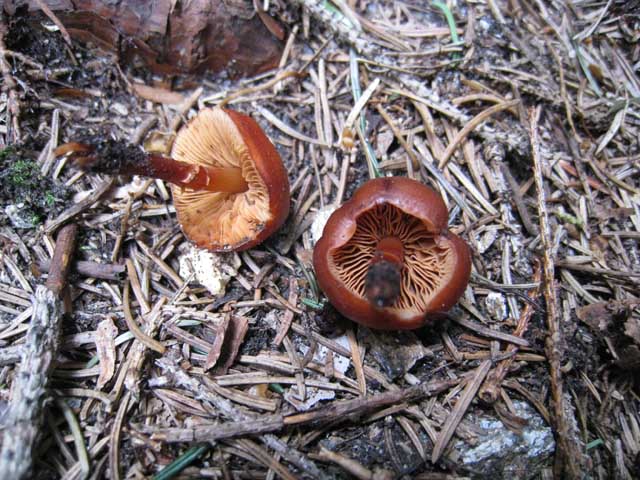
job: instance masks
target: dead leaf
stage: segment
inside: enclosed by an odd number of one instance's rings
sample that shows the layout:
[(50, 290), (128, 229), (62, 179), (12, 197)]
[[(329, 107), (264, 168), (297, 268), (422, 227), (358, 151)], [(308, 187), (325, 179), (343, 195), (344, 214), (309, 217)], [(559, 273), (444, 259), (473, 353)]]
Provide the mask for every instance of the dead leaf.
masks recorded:
[(610, 328), (614, 323), (620, 322), (626, 318), (628, 314), (629, 304), (624, 302), (612, 301), (608, 302), (600, 302), (587, 305), (576, 309), (576, 314), (579, 320), (585, 323), (596, 332), (604, 332)]

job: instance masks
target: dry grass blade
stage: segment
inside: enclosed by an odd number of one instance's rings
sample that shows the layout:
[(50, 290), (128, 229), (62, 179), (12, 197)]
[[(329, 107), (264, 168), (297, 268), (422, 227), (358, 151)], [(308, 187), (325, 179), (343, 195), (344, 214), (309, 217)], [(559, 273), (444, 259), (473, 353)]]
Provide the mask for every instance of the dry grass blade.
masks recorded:
[[(163, 344), (145, 334), (140, 328), (133, 317), (130, 308), (130, 301), (129, 296), (130, 286), (130, 281), (126, 281), (124, 286), (122, 303), (124, 316), (127, 326), (136, 339), (149, 348), (161, 354), (166, 350)], [(135, 274), (134, 268), (132, 262), (128, 258), (127, 263), (127, 269), (130, 276)]]
[(120, 480), (120, 438), (123, 420), (130, 403), (131, 396), (129, 392), (127, 392), (120, 402), (113, 424), (111, 432), (109, 436), (109, 464), (112, 480)]
[(456, 135), (449, 144), (439, 160), (438, 166), (441, 170), (447, 163), (451, 156), (472, 131), (488, 118), (498, 112), (512, 108), (519, 104), (519, 100), (512, 100), (495, 105), (485, 110), (471, 119)]
[(300, 133), (276, 117), (273, 113), (268, 110), (264, 108), (260, 107), (258, 111), (264, 118), (284, 133), (294, 138), (303, 142), (318, 145), (324, 147), (329, 147), (324, 142), (312, 138)]
[(82, 200), (61, 213), (58, 217), (48, 222), (45, 226), (45, 231), (50, 234), (54, 232), (62, 225), (87, 209), (97, 201), (110, 189), (114, 182), (112, 178), (100, 184), (92, 193)]
[(468, 382), (456, 404), (447, 419), (435, 442), (431, 458), (432, 463), (436, 463), (444, 451), (453, 435), (458, 425), (468, 408), (489, 371), (491, 367), (491, 360), (484, 360), (478, 367)]
[[(274, 346), (279, 346), (287, 334), (293, 320), (295, 313), (292, 309), (287, 309), (282, 316), (282, 320), (278, 328), (278, 331), (273, 341)], [(289, 281), (289, 293), (287, 303), (295, 308), (298, 298), (298, 282), (295, 277), (291, 277)]]
[(524, 347), (528, 347), (529, 343), (527, 340), (515, 335), (510, 334), (491, 329), (470, 320), (454, 316), (449, 316), (449, 318), (460, 325), (470, 329), (481, 335), (489, 338), (493, 338), (501, 340)]

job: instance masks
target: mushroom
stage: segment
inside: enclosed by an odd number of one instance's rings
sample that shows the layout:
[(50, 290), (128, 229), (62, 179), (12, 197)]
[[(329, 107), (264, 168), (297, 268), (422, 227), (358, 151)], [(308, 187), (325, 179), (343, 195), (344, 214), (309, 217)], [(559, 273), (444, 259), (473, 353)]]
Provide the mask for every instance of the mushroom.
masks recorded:
[(228, 109), (215, 108), (203, 110), (178, 132), (172, 150), (171, 158), (156, 154), (145, 153), (134, 146), (107, 139), (96, 143), (69, 143), (58, 148), (57, 154), (72, 152), (78, 165), (86, 169), (114, 174), (139, 175), (161, 179), (171, 183), (177, 216), (185, 235), (198, 246), (213, 251), (245, 250), (263, 241), (283, 224), (289, 212), (289, 186), (287, 173), (275, 148), (256, 122), (249, 116)]
[(449, 310), (465, 290), (470, 274), (470, 251), (465, 241), (447, 230), (448, 212), (442, 198), (433, 190), (412, 179), (400, 177), (387, 177), (368, 181), (354, 193), (353, 197), (333, 213), (326, 224), (321, 238), (314, 248), (313, 263), (318, 283), (334, 307), (347, 318), (372, 328), (388, 330), (417, 328)]

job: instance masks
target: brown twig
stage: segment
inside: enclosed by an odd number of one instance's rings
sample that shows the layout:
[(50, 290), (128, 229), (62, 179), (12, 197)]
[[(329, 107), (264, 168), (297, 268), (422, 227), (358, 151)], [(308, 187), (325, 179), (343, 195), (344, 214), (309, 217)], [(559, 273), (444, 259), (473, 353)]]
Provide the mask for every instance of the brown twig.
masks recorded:
[(584, 479), (584, 464), (583, 455), (577, 438), (572, 438), (566, 412), (571, 410), (569, 403), (564, 394), (562, 372), (562, 361), (564, 353), (563, 342), (563, 333), (560, 326), (560, 318), (555, 280), (553, 245), (551, 229), (547, 207), (547, 200), (544, 181), (542, 161), (539, 152), (538, 123), (541, 111), (540, 106), (529, 110), (529, 130), (534, 168), (534, 176), (536, 187), (541, 240), (543, 249), (544, 295), (546, 304), (548, 333), (546, 344), (546, 354), (549, 362), (552, 402), (552, 420), (557, 438), (557, 443), (554, 473), (556, 478)]
[(185, 442), (214, 441), (229, 438), (278, 431), (288, 426), (301, 425), (320, 425), (340, 419), (346, 420), (393, 404), (418, 400), (422, 398), (433, 396), (451, 387), (456, 381), (435, 381), (405, 389), (388, 392), (369, 397), (335, 402), (329, 406), (300, 414), (286, 415), (279, 414), (264, 416), (246, 421), (196, 426), (192, 428), (169, 428), (153, 430), (151, 439), (170, 443)]
[[(91, 261), (77, 260), (71, 263), (71, 270), (83, 276), (107, 280), (120, 280), (125, 270), (125, 265), (113, 264), (105, 264)], [(43, 272), (47, 273), (50, 269), (50, 262), (46, 261), (38, 263), (38, 269)]]
[(513, 100), (498, 104), (488, 108), (471, 119), (456, 135), (451, 141), (440, 159), (439, 158), (438, 168), (442, 169), (447, 163), (452, 155), (466, 137), (479, 125), (486, 119), (494, 114), (504, 110), (509, 109), (515, 106), (519, 103), (519, 100)]

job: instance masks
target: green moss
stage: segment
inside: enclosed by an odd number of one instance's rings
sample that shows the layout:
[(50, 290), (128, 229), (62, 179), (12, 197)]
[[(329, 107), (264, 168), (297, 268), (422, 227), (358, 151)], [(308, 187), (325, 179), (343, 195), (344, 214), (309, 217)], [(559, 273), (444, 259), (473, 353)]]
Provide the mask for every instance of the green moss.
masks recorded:
[(0, 151), (0, 162), (4, 161), (6, 159), (5, 158), (14, 153), (14, 149), (11, 147), (7, 147), (1, 150)]
[(18, 160), (12, 164), (9, 168), (7, 179), (17, 187), (30, 188), (34, 188), (38, 186), (42, 180), (40, 176), (39, 168), (36, 162), (28, 160)]
[[(18, 210), (21, 221), (16, 217), (12, 217), (12, 223), (20, 228), (30, 228), (25, 225), (37, 226), (42, 223), (49, 217), (55, 216), (64, 209), (69, 193), (66, 187), (53, 181), (48, 177), (42, 176), (40, 172), (40, 166), (35, 160), (28, 158), (33, 155), (33, 151), (13, 146), (0, 150), (0, 205), (19, 205)], [(0, 224), (4, 221), (5, 217), (0, 217)]]
[(56, 198), (54, 194), (50, 191), (46, 191), (44, 197), (44, 201), (46, 206), (50, 207), (54, 206), (56, 202)]

